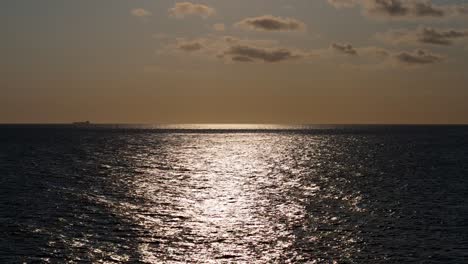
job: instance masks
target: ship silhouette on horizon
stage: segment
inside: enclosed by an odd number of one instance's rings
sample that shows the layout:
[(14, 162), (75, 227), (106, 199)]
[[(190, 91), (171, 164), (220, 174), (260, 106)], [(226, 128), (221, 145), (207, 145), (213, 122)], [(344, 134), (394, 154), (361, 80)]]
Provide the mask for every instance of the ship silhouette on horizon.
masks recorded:
[(87, 126), (91, 126), (91, 122), (89, 121), (82, 121), (78, 122), (73, 122), (72, 125), (77, 126), (82, 126), (80, 127)]

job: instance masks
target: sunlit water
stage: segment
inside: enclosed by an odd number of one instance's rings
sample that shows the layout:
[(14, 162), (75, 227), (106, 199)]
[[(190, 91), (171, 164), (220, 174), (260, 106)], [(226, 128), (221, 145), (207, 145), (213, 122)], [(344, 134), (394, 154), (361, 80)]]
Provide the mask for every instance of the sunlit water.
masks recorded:
[(468, 127), (301, 127), (262, 127), (256, 130), (250, 126), (235, 130), (231, 127), (218, 127), (214, 130), (198, 127), (182, 130), (178, 127), (160, 129), (117, 127), (84, 128), (57, 126), (1, 126), (0, 134), (0, 262), (95, 262), (109, 263), (130, 262), (155, 263), (467, 263), (468, 253)]

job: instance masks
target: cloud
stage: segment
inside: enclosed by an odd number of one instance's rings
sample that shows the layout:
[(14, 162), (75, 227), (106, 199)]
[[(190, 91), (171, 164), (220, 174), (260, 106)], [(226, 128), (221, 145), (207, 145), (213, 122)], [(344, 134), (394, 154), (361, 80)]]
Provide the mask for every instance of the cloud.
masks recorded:
[[(354, 56), (359, 56), (355, 63), (351, 64), (346, 64), (344, 65), (360, 68), (364, 66), (369, 69), (373, 67), (381, 69), (392, 67), (410, 66), (411, 67), (418, 66), (420, 67), (438, 63), (444, 61), (445, 57), (441, 55), (433, 53), (427, 50), (419, 49), (411, 52), (407, 51), (395, 51), (373, 46), (356, 48), (349, 44), (345, 44), (333, 43), (330, 48), (335, 51)], [(327, 55), (324, 50), (324, 55)], [(326, 56), (323, 58), (330, 58)], [(334, 59), (331, 56), (330, 59)]]
[(356, 48), (359, 55), (359, 59), (355, 60), (351, 63), (347, 62), (338, 65), (351, 69), (366, 70), (383, 70), (394, 69), (403, 70), (427, 67), (444, 61), (445, 57), (441, 55), (430, 52), (430, 51), (419, 49), (412, 51), (398, 51), (385, 49), (378, 47), (371, 46), (369, 47), (364, 47)]
[(380, 59), (382, 65), (394, 65), (395, 67), (395, 62), (400, 65), (402, 64), (408, 66), (421, 66), (433, 64), (438, 63), (444, 61), (445, 57), (441, 55), (433, 53), (429, 51), (421, 49), (416, 50), (411, 52), (405, 51), (393, 51), (377, 47), (366, 47), (358, 49), (360, 54), (364, 56)]
[(225, 31), (226, 27), (225, 28), (225, 24), (221, 23), (218, 23), (213, 25), (213, 29), (216, 31), (223, 32), (221, 31)]
[(130, 12), (133, 16), (140, 17), (147, 17), (152, 15), (152, 13), (142, 8), (134, 8), (136, 9), (132, 9)]
[(296, 19), (292, 18), (287, 18), (277, 17), (269, 15), (266, 15), (257, 17), (247, 18), (235, 24), (237, 27), (249, 30), (266, 31), (303, 31), (306, 29), (306, 25), (302, 22)]
[(247, 56), (234, 56), (230, 59), (233, 61), (238, 62), (253, 62), (255, 61), (251, 58)]
[(224, 43), (224, 44), (233, 45), (240, 45), (257, 46), (261, 47), (270, 48), (276, 47), (278, 46), (278, 42), (277, 40), (263, 39), (243, 39), (231, 36), (225, 36), (221, 38)]
[(194, 41), (192, 42), (186, 42), (178, 43), (180, 44), (176, 47), (179, 49), (188, 52), (198, 51), (204, 48), (204, 45), (200, 42)]
[(434, 54), (428, 51), (419, 49), (413, 52), (407, 52), (405, 51), (394, 54), (394, 58), (399, 62), (408, 65), (424, 65), (437, 63), (443, 61), (444, 58), (440, 55)]
[(358, 55), (358, 53), (356, 49), (350, 44), (334, 43), (332, 43), (331, 46), (331, 48), (335, 51), (349, 55)]
[[(210, 39), (206, 38), (187, 39), (185, 38), (177, 38), (175, 39), (167, 39), (166, 44), (157, 51), (157, 54), (174, 55), (181, 55), (185, 56), (188, 54), (196, 54), (203, 55), (210, 52), (209, 51), (213, 49), (213, 44)], [(215, 50), (219, 48), (216, 46)]]
[(426, 50), (419, 49), (411, 52), (407, 51), (390, 50), (374, 46), (364, 47), (355, 47), (350, 44), (332, 43), (329, 48), (303, 50), (292, 47), (287, 47), (281, 46), (278, 42), (273, 40), (251, 39), (243, 39), (230, 36), (219, 36), (211, 35), (211, 36), (193, 39), (178, 38), (174, 41), (158, 51), (158, 54), (181, 56), (185, 58), (189, 55), (199, 59), (208, 60), (222, 60), (227, 63), (233, 62), (238, 63), (278, 63), (296, 61), (312, 62), (312, 60), (324, 60), (333, 63), (342, 62), (346, 57), (339, 54), (346, 54), (354, 57), (353, 64), (358, 67), (364, 65), (369, 68), (373, 65), (378, 68), (391, 67), (411, 66), (412, 67), (429, 65), (444, 61), (445, 57)]
[(397, 30), (391, 30), (384, 33), (380, 33), (376, 35), (377, 39), (392, 44), (408, 44), (413, 45), (422, 44), (441, 45), (445, 46), (452, 45), (455, 40), (459, 39), (468, 38), (468, 30), (443, 29), (439, 29), (428, 27), (421, 27), (416, 30), (409, 30), (405, 29)]
[(224, 52), (220, 57), (227, 56), (233, 61), (242, 62), (248, 62), (259, 61), (271, 63), (284, 61), (296, 59), (303, 57), (303, 55), (296, 52), (290, 49), (284, 48), (265, 48), (252, 46), (242, 45), (234, 45)]
[(306, 57), (308, 53), (301, 51), (297, 49), (278, 46), (276, 41), (268, 40), (261, 40), (241, 39), (229, 36), (220, 37), (214, 36), (189, 40), (183, 38), (179, 38), (173, 43), (171, 43), (157, 53), (160, 54), (169, 54), (180, 55), (188, 53), (210, 59), (222, 59), (228, 62), (252, 62), (275, 63), (289, 61)]
[(399, 17), (442, 17), (445, 15), (445, 11), (443, 8), (433, 5), (430, 1), (418, 0), (365, 0), (363, 3), (365, 9), (368, 14), (376, 16)]
[(438, 5), (434, 4), (429, 0), (327, 0), (328, 3), (336, 8), (349, 8), (360, 5), (363, 10), (363, 13), (370, 17), (379, 18), (406, 19), (429, 18), (442, 18), (450, 16), (455, 16), (468, 14), (468, 5), (459, 4), (457, 5)]
[(422, 43), (425, 43), (437, 45), (450, 45), (454, 42), (451, 40), (468, 37), (468, 31), (466, 30), (462, 31), (452, 30), (454, 29), (448, 30), (439, 30), (432, 28), (430, 28), (426, 27), (421, 30), (418, 35), (418, 41)]
[(215, 9), (206, 5), (199, 4), (195, 4), (190, 2), (178, 2), (180, 3), (176, 3), (174, 7), (169, 9), (169, 14), (174, 17), (180, 18), (184, 18), (186, 16), (193, 16), (193, 15), (202, 17), (203, 18), (207, 18), (214, 15), (216, 13)]

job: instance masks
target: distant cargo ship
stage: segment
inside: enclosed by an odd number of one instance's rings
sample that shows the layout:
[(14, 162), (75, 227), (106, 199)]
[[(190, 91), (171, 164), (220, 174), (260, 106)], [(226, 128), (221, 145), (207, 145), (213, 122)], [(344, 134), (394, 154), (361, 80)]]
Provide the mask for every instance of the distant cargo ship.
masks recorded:
[(86, 121), (82, 122), (73, 122), (72, 125), (77, 126), (90, 126), (91, 124), (91, 122), (89, 121)]

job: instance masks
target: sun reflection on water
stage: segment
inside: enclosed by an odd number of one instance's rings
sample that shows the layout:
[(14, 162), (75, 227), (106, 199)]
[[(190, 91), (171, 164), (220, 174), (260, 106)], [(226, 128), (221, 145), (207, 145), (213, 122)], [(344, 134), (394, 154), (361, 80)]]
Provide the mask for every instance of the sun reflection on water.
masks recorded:
[[(352, 214), (357, 205), (358, 196), (340, 194), (341, 190), (336, 185), (329, 185), (328, 179), (318, 172), (321, 162), (320, 148), (325, 144), (323, 140), (303, 139), (299, 137), (282, 136), (257, 133), (235, 134), (191, 134), (151, 135), (153, 144), (145, 147), (146, 153), (140, 151), (132, 156), (137, 177), (127, 182), (133, 202), (112, 203), (116, 212), (134, 224), (140, 235), (136, 238), (141, 261), (148, 263), (173, 262), (218, 263), (222, 262), (251, 263), (322, 261), (333, 259), (334, 255), (324, 255), (319, 252), (331, 252), (342, 257), (351, 252), (359, 239), (351, 232), (341, 229), (343, 214)], [(315, 167), (318, 171), (310, 170)]]
[[(332, 133), (314, 130), (294, 131), (207, 131), (203, 130), (177, 131), (138, 129), (53, 129), (54, 135), (49, 135), (51, 130), (35, 129), (33, 136), (28, 130), (19, 141), (14, 136), (6, 142), (6, 157), (12, 156), (9, 152), (19, 148), (16, 154), (4, 162), (0, 205), (4, 207), (0, 220), (3, 230), (0, 241), (3, 263), (25, 262), (132, 263), (361, 263), (410, 262), (416, 259), (429, 259), (435, 263), (461, 263), (465, 258), (463, 228), (465, 222), (463, 185), (466, 181), (465, 168), (454, 168), (453, 164), (464, 164), (466, 150), (459, 142), (465, 142), (466, 128), (452, 138), (446, 139), (447, 128), (379, 128), (358, 128), (360, 132), (338, 129)], [(427, 152), (432, 146), (447, 151), (442, 162), (440, 152)]]

